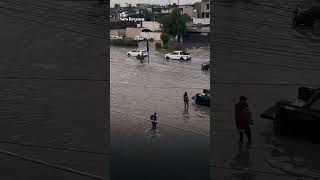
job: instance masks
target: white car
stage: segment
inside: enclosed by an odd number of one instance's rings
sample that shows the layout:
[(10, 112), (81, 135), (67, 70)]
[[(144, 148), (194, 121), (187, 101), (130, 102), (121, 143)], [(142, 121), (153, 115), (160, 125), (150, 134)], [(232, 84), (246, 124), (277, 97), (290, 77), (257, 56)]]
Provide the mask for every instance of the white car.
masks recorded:
[(146, 39), (142, 36), (137, 36), (133, 38), (135, 39), (134, 40), (140, 41), (144, 41)]
[(146, 56), (148, 56), (148, 52), (147, 54), (146, 50), (134, 50), (127, 52), (127, 56), (130, 57), (131, 56), (135, 57), (139, 55)]
[(120, 36), (115, 36), (111, 35), (110, 38), (110, 40), (122, 40), (122, 37)]
[(165, 54), (165, 58), (167, 59), (182, 60), (190, 60), (192, 57), (193, 56), (189, 53), (187, 53), (183, 51), (174, 51), (171, 53)]

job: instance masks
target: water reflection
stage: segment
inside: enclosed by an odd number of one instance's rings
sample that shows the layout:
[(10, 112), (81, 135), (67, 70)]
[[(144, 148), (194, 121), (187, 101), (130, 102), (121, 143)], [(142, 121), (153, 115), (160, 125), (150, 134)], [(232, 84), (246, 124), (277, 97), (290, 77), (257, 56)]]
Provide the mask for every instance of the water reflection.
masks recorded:
[(237, 154), (236, 155), (233, 159), (233, 160), (230, 165), (233, 167), (246, 167), (248, 168), (253, 166), (253, 164), (250, 158), (250, 145), (248, 144), (247, 143), (246, 147), (239, 145)]

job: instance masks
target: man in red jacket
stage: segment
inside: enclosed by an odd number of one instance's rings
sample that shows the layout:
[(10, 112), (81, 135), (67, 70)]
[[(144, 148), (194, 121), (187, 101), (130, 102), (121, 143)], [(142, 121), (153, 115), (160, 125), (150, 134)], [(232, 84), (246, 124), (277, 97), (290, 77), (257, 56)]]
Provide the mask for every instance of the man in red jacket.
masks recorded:
[(248, 139), (249, 144), (251, 144), (251, 135), (250, 124), (247, 118), (246, 113), (249, 112), (248, 103), (247, 104), (247, 99), (245, 96), (241, 96), (240, 99), (240, 100), (235, 106), (235, 116), (236, 126), (239, 133), (240, 139), (240, 144), (243, 144), (243, 133), (245, 133)]

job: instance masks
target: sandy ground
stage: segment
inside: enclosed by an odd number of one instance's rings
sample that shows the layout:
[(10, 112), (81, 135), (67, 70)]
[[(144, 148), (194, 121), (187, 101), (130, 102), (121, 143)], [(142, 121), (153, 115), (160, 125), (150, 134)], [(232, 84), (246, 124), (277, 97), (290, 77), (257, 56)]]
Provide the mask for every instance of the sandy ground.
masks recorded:
[[(299, 84), (319, 85), (319, 61), (320, 37), (306, 28), (300, 28), (294, 29), (291, 25), (291, 17), (290, 10), (295, 7), (295, 2), (280, 1), (258, 1), (222, 2), (214, 2), (214, 12), (216, 16), (214, 26), (214, 55), (215, 75), (213, 83), (214, 101), (213, 118), (211, 122), (211, 145), (210, 170), (211, 178), (216, 180), (225, 179), (297, 179), (297, 176), (302, 176), (306, 179), (320, 177), (320, 160), (318, 154), (320, 145), (288, 137), (275, 136), (272, 130), (272, 121), (259, 118), (260, 114), (280, 99), (293, 99), (297, 98)], [(252, 128), (253, 138), (253, 146), (238, 148), (238, 137), (236, 133), (234, 121), (234, 105), (241, 94), (247, 96), (253, 113), (255, 124)], [(295, 85), (273, 85), (275, 84), (297, 84)]]

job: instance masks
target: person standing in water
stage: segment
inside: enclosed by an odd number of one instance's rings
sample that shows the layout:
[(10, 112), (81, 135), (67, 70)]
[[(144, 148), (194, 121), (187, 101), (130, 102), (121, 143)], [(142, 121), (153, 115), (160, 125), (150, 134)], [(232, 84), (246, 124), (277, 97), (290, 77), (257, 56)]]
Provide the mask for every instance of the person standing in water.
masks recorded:
[(156, 123), (157, 119), (156, 112), (154, 114), (150, 116), (150, 120), (152, 123), (152, 129), (150, 130), (156, 130), (157, 122)]
[(189, 107), (189, 98), (187, 92), (185, 92), (183, 96), (184, 103), (184, 107), (187, 108)]
[(247, 101), (247, 99), (245, 96), (241, 96), (239, 100), (240, 100), (235, 106), (235, 117), (236, 125), (239, 135), (239, 143), (242, 144), (243, 144), (243, 135), (245, 134), (247, 137), (249, 145), (250, 143), (251, 145), (252, 141), (250, 125), (253, 124), (251, 120), (249, 108)]

